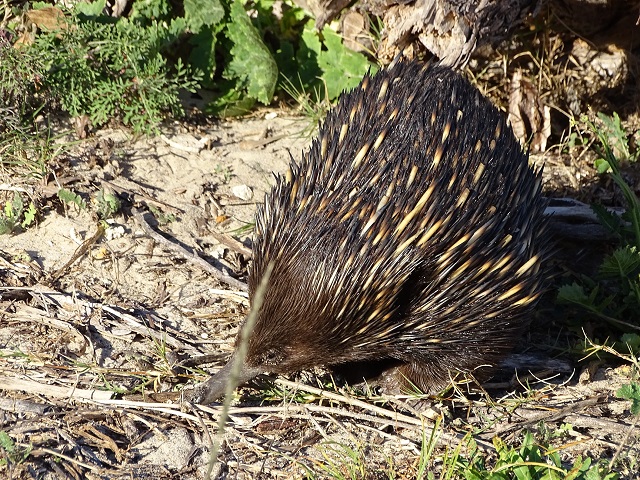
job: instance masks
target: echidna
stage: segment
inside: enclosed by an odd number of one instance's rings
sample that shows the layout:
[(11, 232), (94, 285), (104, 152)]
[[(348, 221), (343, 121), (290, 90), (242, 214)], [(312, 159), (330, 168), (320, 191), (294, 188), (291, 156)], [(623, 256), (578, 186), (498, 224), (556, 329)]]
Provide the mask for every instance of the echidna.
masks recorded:
[[(443, 66), (429, 66), (416, 61), (400, 61), (374, 75), (366, 75), (356, 89), (344, 94), (327, 117), (311, 147), (299, 164), (293, 161), (285, 176), (277, 176), (275, 185), (257, 211), (252, 263), (249, 273), (249, 292), (252, 299), (268, 264), (273, 266), (239, 379), (241, 384), (263, 372), (286, 373), (313, 367), (388, 360), (400, 385), (412, 385), (429, 392), (448, 385), (451, 371), (472, 371), (482, 365), (493, 364), (512, 348), (543, 288), (543, 263), (548, 249), (545, 237), (544, 199), (541, 195), (541, 172), (530, 169), (527, 157), (500, 112), (462, 76)], [(196, 400), (207, 404), (223, 394), (231, 363), (197, 389)]]

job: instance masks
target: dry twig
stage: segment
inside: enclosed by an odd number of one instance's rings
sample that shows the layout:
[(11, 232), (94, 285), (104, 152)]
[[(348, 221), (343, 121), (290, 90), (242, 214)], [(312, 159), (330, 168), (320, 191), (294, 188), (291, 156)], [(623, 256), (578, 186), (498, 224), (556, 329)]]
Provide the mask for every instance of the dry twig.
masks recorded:
[(243, 291), (247, 291), (247, 285), (216, 268), (196, 254), (189, 252), (180, 246), (167, 239), (154, 230), (146, 221), (142, 213), (138, 210), (134, 208), (132, 212), (135, 219), (142, 229), (159, 244), (165, 248), (195, 265), (199, 266), (206, 272), (210, 274), (220, 281)]
[(44, 282), (47, 285), (51, 285), (59, 279), (71, 266), (74, 263), (88, 252), (91, 246), (99, 240), (104, 234), (105, 230), (104, 226), (100, 223), (95, 233), (81, 244), (75, 251), (71, 258), (66, 262), (64, 266), (52, 273)]

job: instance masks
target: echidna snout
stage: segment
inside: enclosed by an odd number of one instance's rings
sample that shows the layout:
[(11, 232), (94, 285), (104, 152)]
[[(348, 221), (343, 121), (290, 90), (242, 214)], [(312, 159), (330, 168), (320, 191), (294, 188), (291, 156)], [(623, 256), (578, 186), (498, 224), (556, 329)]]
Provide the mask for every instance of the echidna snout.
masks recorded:
[[(451, 371), (469, 372), (481, 365), (493, 364), (513, 348), (542, 292), (548, 245), (545, 233), (544, 200), (541, 194), (541, 172), (530, 169), (527, 158), (501, 114), (468, 81), (448, 68), (402, 60), (375, 75), (367, 75), (356, 89), (343, 95), (327, 117), (309, 151), (277, 181), (257, 211), (253, 261), (248, 275), (251, 301), (268, 264), (273, 267), (239, 380), (244, 381), (264, 371), (284, 373), (316, 366), (330, 366), (361, 362), (390, 363), (399, 385), (413, 385), (427, 392), (447, 385)], [(230, 367), (200, 386), (201, 397), (208, 402), (219, 396)]]

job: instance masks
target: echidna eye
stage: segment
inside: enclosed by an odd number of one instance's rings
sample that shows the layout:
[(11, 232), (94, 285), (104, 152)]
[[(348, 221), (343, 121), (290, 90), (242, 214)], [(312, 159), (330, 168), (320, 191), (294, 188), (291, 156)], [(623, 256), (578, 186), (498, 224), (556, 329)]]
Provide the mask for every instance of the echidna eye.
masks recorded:
[(280, 351), (275, 349), (270, 349), (263, 353), (260, 357), (260, 364), (270, 366), (276, 365), (280, 363), (282, 359), (282, 355)]

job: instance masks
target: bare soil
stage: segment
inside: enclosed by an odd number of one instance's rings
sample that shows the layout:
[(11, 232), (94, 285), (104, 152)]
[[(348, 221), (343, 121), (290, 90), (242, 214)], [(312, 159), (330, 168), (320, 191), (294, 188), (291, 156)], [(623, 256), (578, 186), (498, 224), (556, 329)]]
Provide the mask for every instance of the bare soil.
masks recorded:
[[(245, 290), (227, 286), (197, 264), (180, 256), (178, 250), (187, 250), (243, 281), (249, 257), (230, 238), (249, 248), (255, 206), (274, 182), (272, 172), (281, 172), (311, 141), (300, 134), (309, 120), (271, 109), (239, 121), (197, 125), (177, 123), (163, 126), (161, 137), (135, 139), (122, 130), (100, 131), (74, 149), (54, 181), (91, 199), (100, 188), (118, 194), (124, 205), (100, 237), (95, 202), (85, 209), (54, 201), (38, 225), (14, 236), (0, 236), (0, 430), (16, 441), (13, 455), (0, 448), (0, 478), (204, 479), (221, 407), (180, 405), (180, 390), (206, 378), (206, 374), (175, 368), (180, 359), (206, 354), (215, 355), (204, 372), (214, 372), (230, 355), (237, 328), (249, 309)], [(473, 430), (480, 449), (495, 457), (492, 437), (521, 442), (523, 428), (546, 431), (551, 442), (559, 447), (562, 458), (572, 463), (580, 455), (596, 459), (622, 456), (621, 478), (638, 478), (640, 438), (628, 401), (617, 398), (614, 392), (629, 380), (629, 366), (600, 361), (577, 363), (567, 355), (552, 363), (548, 354), (544, 365), (515, 375), (506, 368), (504, 382), (485, 385), (489, 394), (474, 386), (460, 386), (440, 400), (420, 402), (405, 398), (383, 398), (361, 388), (334, 387), (326, 373), (320, 370), (290, 377), (293, 384), (265, 382), (266, 392), (244, 387), (232, 409), (212, 478), (417, 478), (424, 425), (428, 436), (434, 417), (442, 416), (439, 448), (458, 445), (465, 434)], [(537, 161), (548, 161), (547, 182), (573, 174), (562, 160), (539, 157)], [(149, 237), (144, 223), (167, 238), (167, 242)], [(315, 389), (329, 386), (331, 397)]]

